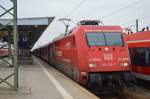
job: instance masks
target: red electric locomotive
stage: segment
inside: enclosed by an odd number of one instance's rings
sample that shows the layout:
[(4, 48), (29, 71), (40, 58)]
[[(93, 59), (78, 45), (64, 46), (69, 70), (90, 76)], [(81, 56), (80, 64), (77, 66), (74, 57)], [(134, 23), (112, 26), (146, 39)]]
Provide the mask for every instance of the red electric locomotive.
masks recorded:
[(145, 32), (140, 32), (132, 34), (127, 35), (126, 37), (128, 45), (130, 52), (131, 61), (132, 65), (132, 69), (136, 77), (139, 79), (147, 81), (150, 81), (150, 31), (143, 31)]
[(126, 45), (124, 36), (122, 32), (122, 28), (119, 26), (100, 26), (98, 21), (89, 20), (85, 20), (80, 22), (79, 23), (75, 28), (68, 33), (55, 39), (51, 44), (39, 50), (40, 56), (50, 63), (77, 82), (83, 85), (87, 85), (88, 87), (92, 87), (92, 89), (98, 88), (100, 90), (109, 90), (121, 88), (130, 81), (132, 77), (130, 71), (130, 58), (127, 45)]

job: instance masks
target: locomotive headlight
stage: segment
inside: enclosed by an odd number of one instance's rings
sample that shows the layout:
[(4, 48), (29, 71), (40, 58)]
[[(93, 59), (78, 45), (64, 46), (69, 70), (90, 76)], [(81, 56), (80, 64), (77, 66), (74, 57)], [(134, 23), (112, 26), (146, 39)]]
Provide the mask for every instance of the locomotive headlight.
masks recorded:
[(127, 67), (128, 65), (128, 63), (124, 63), (124, 66)]
[(89, 66), (91, 68), (96, 68), (96, 64), (90, 63)]
[(126, 67), (128, 66), (128, 63), (125, 63), (123, 64), (125, 68)]
[(105, 47), (105, 51), (108, 51), (109, 50), (108, 47)]
[(87, 76), (87, 73), (85, 72), (81, 72), (82, 77), (83, 76)]

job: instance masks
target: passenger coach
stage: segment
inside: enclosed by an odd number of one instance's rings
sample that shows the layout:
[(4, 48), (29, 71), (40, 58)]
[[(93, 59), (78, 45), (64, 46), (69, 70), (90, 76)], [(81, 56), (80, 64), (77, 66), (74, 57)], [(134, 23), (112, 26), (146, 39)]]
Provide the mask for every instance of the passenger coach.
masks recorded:
[(132, 65), (132, 69), (136, 77), (143, 80), (150, 81), (150, 31), (146, 31), (142, 32), (138, 32), (133, 34), (130, 34), (126, 36), (128, 45), (129, 46), (131, 61)]

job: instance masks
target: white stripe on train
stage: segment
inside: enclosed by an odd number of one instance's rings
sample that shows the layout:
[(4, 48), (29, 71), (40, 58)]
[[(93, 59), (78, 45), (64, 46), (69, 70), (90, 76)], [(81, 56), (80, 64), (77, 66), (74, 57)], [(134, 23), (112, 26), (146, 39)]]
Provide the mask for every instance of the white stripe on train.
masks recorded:
[(133, 41), (127, 41), (127, 43), (133, 43), (146, 42), (150, 42), (150, 40), (135, 40)]

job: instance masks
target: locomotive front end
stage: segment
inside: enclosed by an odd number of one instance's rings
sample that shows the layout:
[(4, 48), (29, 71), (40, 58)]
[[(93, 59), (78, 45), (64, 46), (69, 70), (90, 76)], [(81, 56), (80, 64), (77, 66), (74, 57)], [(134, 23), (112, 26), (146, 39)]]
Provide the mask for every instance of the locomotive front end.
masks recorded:
[(85, 24), (80, 27), (80, 39), (76, 40), (78, 41), (76, 42), (80, 44), (80, 46), (78, 46), (79, 52), (80, 58), (79, 56), (80, 68), (81, 72), (80, 73), (81, 77), (80, 75), (81, 82), (86, 82), (87, 86), (92, 88), (92, 90), (99, 90), (102, 92), (109, 92), (110, 90), (113, 92), (112, 90), (117, 91), (117, 92), (123, 89), (126, 85), (130, 85), (131, 84), (130, 82), (134, 81), (134, 76), (130, 73), (131, 69), (130, 64), (130, 58), (127, 44), (126, 43), (122, 30), (123, 29), (119, 26), (101, 26), (93, 24), (91, 25), (85, 25)]

